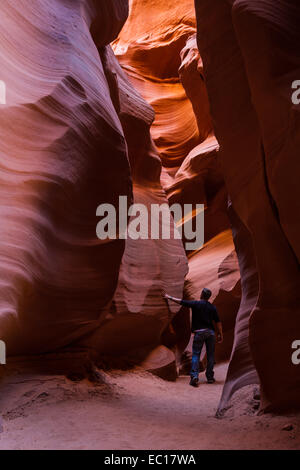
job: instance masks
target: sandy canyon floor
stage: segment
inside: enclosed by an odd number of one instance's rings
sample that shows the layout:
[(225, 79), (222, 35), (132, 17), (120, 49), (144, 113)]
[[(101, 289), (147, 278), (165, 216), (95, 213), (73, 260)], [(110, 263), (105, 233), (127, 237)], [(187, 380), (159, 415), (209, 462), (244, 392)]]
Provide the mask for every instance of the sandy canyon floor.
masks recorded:
[[(196, 389), (188, 385), (188, 377), (180, 377), (176, 383), (168, 382), (137, 369), (129, 372), (115, 371), (105, 375), (105, 384), (94, 385), (87, 381), (74, 383), (61, 376), (36, 376), (20, 374), (9, 377), (1, 386), (1, 396), (3, 423), (3, 431), (0, 435), (0, 449), (93, 449), (118, 450), (143, 449), (147, 450), (200, 449), (300, 449), (300, 415), (278, 416), (264, 415), (258, 417), (251, 387), (247, 387), (239, 392), (234, 399), (233, 406), (228, 410), (225, 419), (216, 419), (215, 414), (226, 372), (226, 365), (219, 365), (216, 369), (217, 384), (207, 385), (202, 374), (200, 387)], [(289, 430), (283, 430), (289, 424)]]

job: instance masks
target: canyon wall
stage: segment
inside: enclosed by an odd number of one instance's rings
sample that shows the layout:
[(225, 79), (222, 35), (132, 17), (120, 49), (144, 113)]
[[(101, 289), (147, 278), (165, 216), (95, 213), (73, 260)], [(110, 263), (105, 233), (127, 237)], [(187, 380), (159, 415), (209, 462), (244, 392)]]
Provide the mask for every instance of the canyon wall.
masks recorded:
[[(175, 6), (172, 2), (162, 2), (155, 0), (147, 0), (142, 2), (131, 0), (129, 18), (117, 39), (113, 44), (113, 48), (124, 70), (132, 83), (153, 107), (156, 117), (150, 130), (162, 162), (161, 182), (170, 204), (176, 203), (181, 205), (188, 204), (204, 204), (205, 209), (204, 238), (204, 245), (202, 249), (187, 252), (189, 260), (189, 271), (185, 285), (185, 298), (198, 299), (204, 286), (209, 287), (213, 293), (213, 299), (220, 312), (224, 324), (225, 336), (224, 344), (217, 346), (217, 360), (229, 359), (233, 342), (233, 332), (241, 295), (239, 269), (234, 247), (227, 210), (227, 201), (228, 197), (219, 161), (219, 146), (214, 134), (206, 85), (204, 81), (202, 60), (199, 53), (196, 38), (196, 24), (193, 0), (186, 0)], [(195, 212), (191, 212), (190, 217), (195, 218)], [(184, 219), (179, 223), (184, 226)]]
[(66, 0), (19, 2), (8, 0), (0, 4), (1, 39), (0, 46), (2, 61), (1, 78), (7, 85), (6, 105), (0, 107), (0, 223), (1, 227), (0, 250), (0, 338), (6, 342), (8, 356), (46, 353), (72, 346), (80, 346), (101, 354), (126, 354), (139, 346), (151, 350), (162, 342), (161, 337), (180, 308), (174, 304), (170, 309), (162, 298), (162, 291), (172, 289), (177, 296), (181, 296), (188, 263), (180, 240), (155, 240), (127, 241), (118, 239), (102, 241), (96, 237), (97, 206), (107, 202), (118, 208), (119, 196), (128, 196), (128, 202), (159, 203), (167, 201), (160, 183), (161, 163), (149, 133), (154, 116), (153, 110), (131, 86), (121, 69), (109, 45), (117, 36), (128, 16), (128, 2), (124, 0), (100, 1), (72, 1)]
[[(219, 411), (223, 411), (234, 391), (248, 384), (261, 383), (263, 409), (277, 409), (299, 405), (300, 375), (291, 360), (291, 346), (300, 331), (299, 292), (299, 206), (297, 172), (298, 164), (299, 108), (291, 103), (292, 81), (300, 79), (299, 46), (299, 8), (293, 0), (196, 0), (196, 20), (193, 0), (176, 3), (170, 0), (110, 0), (64, 0), (20, 2), (8, 0), (0, 4), (0, 49), (2, 64), (0, 80), (6, 84), (6, 104), (0, 104), (0, 338), (6, 342), (9, 356), (45, 353), (80, 346), (96, 355), (132, 356), (139, 363), (150, 353), (146, 367), (159, 369), (179, 359), (189, 340), (189, 311), (161, 299), (163, 290), (177, 297), (198, 298), (203, 287), (210, 287), (224, 325), (225, 343), (217, 348), (217, 360), (231, 359)], [(185, 253), (181, 240), (98, 240), (96, 208), (104, 202), (118, 207), (120, 195), (149, 207), (154, 203), (204, 204), (205, 216), (204, 247)]]
[(255, 1), (196, 1), (197, 39), (201, 58), (196, 47), (193, 1), (186, 0), (176, 7), (151, 0), (142, 3), (132, 0), (130, 17), (113, 47), (120, 62), (135, 86), (154, 108), (156, 116), (151, 132), (161, 157), (163, 167), (161, 180), (170, 203), (205, 203), (205, 244), (202, 250), (188, 253), (189, 271), (185, 286), (185, 296), (195, 299), (204, 284), (212, 288), (214, 300), (225, 323), (225, 345), (216, 352), (219, 359), (231, 354), (228, 374), (219, 409), (224, 409), (233, 393), (245, 385), (261, 383), (263, 409), (298, 405), (299, 375), (291, 360), (291, 346), (299, 330), (299, 244), (297, 236), (299, 231), (299, 205), (297, 179), (298, 110), (291, 102), (292, 83), (297, 77), (299, 66), (296, 51), (300, 43), (296, 25), (300, 12), (295, 2)]
[(300, 70), (298, 25), (300, 17), (300, 10), (296, 2), (264, 0), (256, 1), (243, 0), (227, 1), (195, 0), (198, 26), (198, 43), (203, 62), (215, 130), (220, 146), (220, 159), (223, 173), (232, 204), (232, 220), (243, 279), (243, 299), (236, 326), (236, 335), (229, 373), (221, 407), (235, 388), (253, 381), (257, 370), (262, 390), (262, 408), (266, 409), (299, 406), (300, 374), (291, 359), (292, 351), (291, 346), (300, 331), (299, 288), (299, 196), (298, 174), (299, 107), (293, 105), (291, 98), (293, 81), (299, 79)]

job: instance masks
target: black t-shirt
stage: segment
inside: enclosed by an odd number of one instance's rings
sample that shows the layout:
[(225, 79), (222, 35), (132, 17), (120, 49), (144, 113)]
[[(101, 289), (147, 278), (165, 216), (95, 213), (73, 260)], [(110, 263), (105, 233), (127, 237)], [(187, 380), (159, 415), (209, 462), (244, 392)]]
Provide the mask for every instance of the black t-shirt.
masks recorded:
[(209, 329), (214, 330), (214, 326), (213, 321), (217, 323), (220, 321), (216, 307), (209, 302), (204, 300), (196, 301), (188, 301), (182, 300), (181, 304), (192, 309), (192, 332), (202, 329)]

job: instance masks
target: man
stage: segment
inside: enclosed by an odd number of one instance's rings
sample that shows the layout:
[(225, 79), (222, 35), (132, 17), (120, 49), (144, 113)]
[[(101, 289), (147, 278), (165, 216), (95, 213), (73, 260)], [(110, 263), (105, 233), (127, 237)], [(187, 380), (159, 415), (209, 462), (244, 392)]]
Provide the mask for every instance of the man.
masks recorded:
[(217, 340), (220, 344), (223, 340), (222, 324), (216, 309), (209, 301), (212, 293), (209, 289), (204, 288), (201, 294), (200, 301), (187, 301), (175, 298), (164, 293), (165, 298), (192, 309), (192, 333), (194, 333), (193, 347), (192, 364), (190, 376), (191, 376), (190, 386), (198, 387), (199, 377), (199, 365), (201, 352), (204, 344), (206, 345), (207, 361), (206, 376), (208, 384), (212, 384), (215, 382), (214, 375), (214, 367), (215, 333), (214, 323), (217, 329)]

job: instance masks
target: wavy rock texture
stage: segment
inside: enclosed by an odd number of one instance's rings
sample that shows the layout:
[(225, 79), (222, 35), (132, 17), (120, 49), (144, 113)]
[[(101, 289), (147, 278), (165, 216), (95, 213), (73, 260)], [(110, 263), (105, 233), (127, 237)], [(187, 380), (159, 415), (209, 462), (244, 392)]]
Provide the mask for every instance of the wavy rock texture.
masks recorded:
[[(156, 117), (151, 132), (159, 152), (163, 166), (161, 180), (170, 204), (205, 204), (205, 245), (202, 251), (188, 252), (190, 272), (187, 278), (185, 293), (186, 297), (198, 298), (204, 285), (213, 289), (213, 298), (218, 306), (224, 322), (226, 340), (223, 346), (218, 346), (218, 359), (229, 359), (233, 340), (234, 323), (240, 299), (239, 270), (232, 239), (229, 231), (230, 225), (227, 213), (227, 193), (218, 160), (218, 143), (213, 135), (207, 90), (204, 82), (202, 61), (197, 46), (195, 31), (195, 15), (193, 2), (189, 0), (182, 2), (177, 6), (170, 2), (161, 2), (150, 0), (142, 2), (131, 0), (130, 5), (130, 15), (128, 21), (113, 45), (113, 49), (131, 81), (147, 101), (151, 103), (156, 113)], [(165, 334), (165, 344), (170, 346), (175, 339), (170, 331)], [(184, 341), (180, 340), (182, 346), (190, 339), (187, 330)], [(179, 322), (176, 327), (182, 331), (186, 327)], [(181, 319), (189, 313), (181, 312)], [(229, 263), (231, 267), (223, 270)], [(210, 269), (207, 263), (211, 263)]]
[[(112, 202), (121, 194), (131, 195), (130, 174), (125, 142), (120, 122), (110, 99), (109, 90), (96, 47), (89, 32), (91, 22), (100, 12), (89, 10), (87, 1), (84, 12), (78, 2), (72, 5), (68, 2), (52, 2), (51, 5), (38, 1), (17, 4), (11, 1), (1, 3), (1, 48), (3, 80), (7, 83), (7, 105), (1, 109), (1, 284), (1, 336), (7, 343), (8, 354), (13, 354), (42, 352), (65, 346), (97, 327), (101, 313), (111, 298), (117, 283), (119, 267), (124, 249), (123, 243), (118, 241), (104, 246), (95, 238), (96, 208), (102, 201)], [(120, 167), (120, 176), (115, 178), (114, 166)], [(110, 155), (111, 160), (105, 159), (105, 155)]]
[[(118, 286), (108, 315), (100, 330), (93, 339), (93, 343), (98, 351), (105, 353), (121, 355), (132, 350), (139, 349), (138, 354), (147, 353), (150, 347), (155, 347), (161, 343), (161, 337), (175, 315), (179, 312), (180, 308), (173, 304), (170, 310), (162, 297), (162, 291), (171, 289), (182, 296), (183, 281), (187, 270), (187, 263), (182, 244), (179, 240), (132, 240), (127, 240), (120, 270)], [(132, 87), (109, 46), (100, 52), (111, 88), (111, 93), (115, 100), (118, 113), (124, 132), (127, 145), (133, 183), (134, 202), (145, 205), (151, 214), (151, 204), (167, 204), (167, 198), (160, 184), (161, 162), (150, 135), (150, 127), (154, 118), (153, 110)], [(186, 327), (179, 333), (173, 348), (180, 347), (181, 339), (189, 325), (186, 321)], [(174, 234), (173, 222), (170, 218), (172, 239)], [(151, 228), (149, 218), (149, 234)], [(139, 330), (144, 330), (142, 335)]]
[(193, 109), (197, 122), (200, 142), (203, 142), (212, 132), (213, 126), (212, 124), (208, 96), (203, 74), (203, 63), (198, 50), (196, 34), (194, 34), (187, 39), (185, 47), (181, 50), (181, 64), (179, 70), (179, 77), (187, 96), (192, 103)]
[(225, 230), (229, 228), (229, 222), (227, 214), (227, 194), (224, 183), (218, 160), (219, 146), (214, 136), (211, 136), (192, 150), (187, 156), (173, 178), (169, 178), (165, 183), (165, 188), (170, 204), (178, 203), (183, 207), (184, 204), (196, 204), (202, 203), (205, 207), (205, 214), (204, 237), (206, 242)]
[[(220, 151), (223, 173), (237, 219), (233, 220), (243, 280), (243, 300), (236, 327), (236, 337), (229, 375), (226, 397), (237, 388), (255, 381), (256, 368), (262, 387), (262, 408), (299, 407), (300, 375), (291, 360), (291, 345), (300, 330), (299, 291), (299, 261), (299, 203), (297, 178), (298, 170), (297, 154), (299, 135), (299, 108), (293, 105), (291, 99), (291, 83), (299, 77), (299, 35), (297, 27), (300, 16), (299, 6), (295, 2), (263, 0), (224, 1), (196, 0), (198, 26), (198, 42), (203, 61), (211, 107), (217, 137), (221, 147)], [(259, 285), (255, 280), (255, 269), (258, 273)]]
[(258, 384), (259, 380), (256, 369), (254, 365), (250, 349), (249, 340), (249, 315), (257, 300), (259, 287), (255, 256), (250, 231), (243, 225), (230, 203), (229, 212), (233, 230), (233, 237), (236, 250), (239, 261), (242, 294), (239, 308), (234, 327), (234, 341), (232, 346), (230, 360), (225, 384), (219, 406), (218, 413), (221, 415), (226, 408), (230, 399), (234, 393), (245, 385)]
[(135, 91), (125, 78), (108, 44), (117, 36), (127, 17), (129, 4), (126, 0), (100, 1), (51, 1), (16, 2), (12, 1), (1, 2), (0, 11), (1, 32), (0, 45), (2, 61), (1, 77), (7, 84), (7, 105), (0, 108), (0, 180), (0, 221), (1, 227), (0, 260), (1, 285), (0, 298), (0, 337), (6, 342), (9, 355), (41, 353), (72, 345), (83, 345), (102, 353), (118, 352), (118, 340), (122, 339), (123, 354), (140, 345), (151, 347), (160, 344), (161, 335), (179, 309), (174, 306), (171, 312), (161, 297), (161, 291), (172, 286), (177, 295), (182, 295), (184, 276), (187, 270), (186, 258), (180, 241), (126, 242), (120, 240), (101, 242), (96, 237), (96, 209), (100, 203), (118, 204), (118, 196), (124, 195), (146, 203), (167, 201), (159, 182), (161, 164), (149, 135), (149, 127), (153, 120), (153, 111)]
[(179, 77), (178, 70), (181, 65), (181, 52), (190, 36), (195, 33), (195, 17), (193, 0), (187, 0), (177, 5), (169, 0), (163, 3), (158, 0), (148, 0), (141, 2), (137, 0), (131, 0), (129, 19), (113, 47), (120, 62), (128, 74), (135, 87), (141, 92), (143, 96), (154, 108), (156, 116), (151, 132), (155, 143), (159, 151), (164, 167), (178, 169), (187, 154), (208, 135), (206, 122), (204, 134), (198, 129), (197, 120), (193, 112), (192, 105), (186, 94)]
[[(144, 204), (171, 202), (205, 204), (206, 222), (204, 248), (188, 254), (190, 271), (185, 287), (186, 295), (195, 298), (204, 285), (211, 288), (225, 325), (226, 342), (218, 352), (218, 359), (227, 358), (233, 344), (228, 374), (220, 406), (221, 411), (237, 388), (260, 381), (262, 389), (262, 409), (299, 406), (300, 374), (291, 361), (291, 345), (300, 330), (299, 291), (299, 190), (298, 186), (299, 108), (291, 102), (291, 85), (300, 75), (298, 23), (300, 19), (299, 6), (292, 0), (196, 0), (199, 54), (195, 44), (196, 25), (192, 0), (178, 3), (156, 0), (130, 0), (131, 16), (113, 47), (131, 83), (119, 65), (109, 45), (118, 35), (128, 16), (128, 0), (25, 2), (7, 0), (0, 5), (0, 49), (2, 61), (1, 79), (6, 83), (7, 104), (0, 109), (0, 217), (1, 231), (0, 254), (0, 338), (6, 341), (9, 355), (43, 353), (72, 345), (81, 346), (102, 354), (132, 355), (157, 369), (175, 373), (174, 354), (160, 345), (172, 347), (178, 359), (188, 340), (189, 312), (161, 300), (162, 289), (181, 297), (187, 265), (182, 245), (179, 241), (152, 240), (100, 242), (96, 237), (96, 207), (103, 202), (117, 205), (120, 194)], [(229, 214), (234, 236), (232, 241), (226, 214), (227, 190), (231, 200)], [(157, 112), (155, 122), (153, 110), (134, 89), (132, 83)], [(241, 293), (235, 247), (237, 252), (241, 276)], [(220, 147), (212, 134), (212, 120)], [(242, 298), (236, 322), (235, 317), (241, 294)]]

